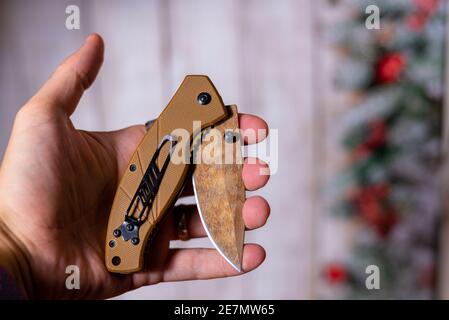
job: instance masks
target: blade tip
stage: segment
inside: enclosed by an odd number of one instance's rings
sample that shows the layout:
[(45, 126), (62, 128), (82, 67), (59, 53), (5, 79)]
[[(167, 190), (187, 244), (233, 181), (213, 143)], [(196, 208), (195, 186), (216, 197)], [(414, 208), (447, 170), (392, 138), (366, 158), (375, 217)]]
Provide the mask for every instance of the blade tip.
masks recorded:
[(239, 273), (240, 273), (244, 272), (242, 270), (241, 264), (240, 266), (235, 265), (237, 264), (232, 263), (229, 261), (231, 266)]

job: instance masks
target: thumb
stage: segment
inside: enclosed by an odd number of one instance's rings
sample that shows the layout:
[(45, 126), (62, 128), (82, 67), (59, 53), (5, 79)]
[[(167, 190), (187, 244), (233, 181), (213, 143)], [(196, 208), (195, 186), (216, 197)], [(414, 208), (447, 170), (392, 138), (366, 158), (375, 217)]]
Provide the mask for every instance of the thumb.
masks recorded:
[(88, 37), (83, 45), (60, 65), (36, 94), (29, 100), (28, 105), (35, 107), (52, 109), (51, 111), (63, 112), (69, 116), (73, 113), (83, 93), (94, 81), (103, 61), (104, 45), (102, 38), (97, 34), (93, 34)]

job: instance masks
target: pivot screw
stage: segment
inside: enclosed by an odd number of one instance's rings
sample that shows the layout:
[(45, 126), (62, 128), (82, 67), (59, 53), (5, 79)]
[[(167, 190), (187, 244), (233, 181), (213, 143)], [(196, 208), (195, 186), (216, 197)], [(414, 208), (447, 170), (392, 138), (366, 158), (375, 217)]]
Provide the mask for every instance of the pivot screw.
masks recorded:
[(132, 224), (127, 224), (126, 226), (126, 230), (129, 231), (133, 231), (134, 227)]
[(135, 237), (131, 239), (131, 243), (134, 245), (137, 245), (139, 242), (139, 238)]
[(206, 92), (203, 92), (198, 95), (197, 100), (200, 105), (206, 105), (210, 103), (211, 99), (211, 98), (210, 94)]

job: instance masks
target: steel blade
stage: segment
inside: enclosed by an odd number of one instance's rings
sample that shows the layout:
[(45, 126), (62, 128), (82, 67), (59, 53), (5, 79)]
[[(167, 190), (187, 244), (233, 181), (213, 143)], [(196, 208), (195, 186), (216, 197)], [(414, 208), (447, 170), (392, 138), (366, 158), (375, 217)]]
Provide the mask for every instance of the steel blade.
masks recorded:
[[(245, 189), (242, 178), (242, 162), (240, 137), (238, 130), (238, 115), (236, 106), (230, 106), (229, 110), (231, 117), (213, 128), (217, 130), (219, 136), (224, 137), (223, 147), (220, 154), (221, 163), (205, 163), (196, 159), (197, 163), (192, 179), (194, 192), (199, 214), (205, 230), (213, 245), (226, 261), (238, 271), (242, 272), (242, 260), (244, 237), (244, 224), (242, 214), (242, 210), (245, 199)], [(233, 153), (233, 163), (224, 163), (225, 150)], [(202, 141), (201, 148), (207, 146), (208, 142)], [(238, 132), (234, 135), (229, 139), (229, 132)], [(200, 158), (201, 153), (195, 155)]]

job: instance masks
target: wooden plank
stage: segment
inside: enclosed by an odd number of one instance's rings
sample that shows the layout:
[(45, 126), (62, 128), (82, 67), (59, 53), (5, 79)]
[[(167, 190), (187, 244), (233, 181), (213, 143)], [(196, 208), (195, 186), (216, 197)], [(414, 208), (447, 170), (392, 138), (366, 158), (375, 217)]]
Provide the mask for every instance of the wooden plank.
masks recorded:
[(241, 15), (240, 48), (242, 55), (240, 88), (247, 94), (243, 96), (244, 106), (247, 111), (259, 114), (269, 120), (270, 127), (279, 129), (279, 168), (268, 185), (261, 193), (269, 199), (274, 212), (267, 227), (248, 237), (261, 242), (268, 251), (267, 264), (250, 276), (252, 289), (246, 296), (250, 298), (309, 298), (311, 289), (310, 285), (312, 246), (311, 240), (314, 233), (312, 228), (313, 162), (312, 151), (313, 136), (312, 63), (312, 10), (311, 1), (252, 1), (246, 2), (246, 7), (238, 9)]
[[(0, 98), (1, 107), (0, 112), (0, 133), (2, 137), (0, 144), (0, 154), (2, 156), (15, 114), (19, 107), (29, 99), (40, 87), (61, 61), (81, 44), (83, 36), (82, 31), (68, 31), (65, 26), (65, 10), (66, 4), (49, 0), (45, 0), (38, 3), (26, 1), (2, 1), (0, 25), (2, 31), (2, 42), (6, 45), (2, 46), (0, 58), (1, 64), (0, 87), (2, 94)], [(89, 118), (93, 122), (98, 119), (96, 114), (92, 114)], [(82, 1), (73, 0), (72, 4), (81, 5)]]
[(103, 125), (98, 129), (105, 130), (113, 130), (136, 124), (142, 124), (158, 115), (169, 101), (162, 94), (161, 72), (163, 68), (160, 49), (160, 27), (159, 14), (160, 2), (152, 1), (135, 0), (130, 8), (124, 1), (115, 0), (111, 1), (93, 1), (90, 14), (91, 18), (89, 29), (102, 35), (106, 45), (104, 64), (96, 85), (96, 93), (100, 95), (94, 108), (101, 108)]

